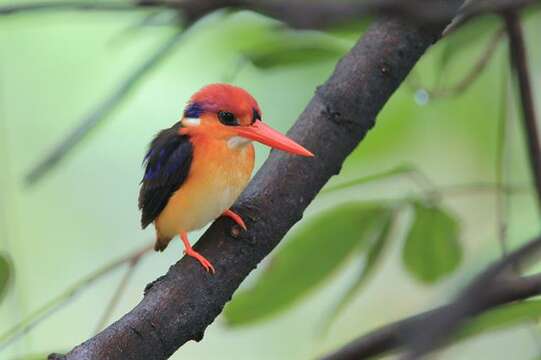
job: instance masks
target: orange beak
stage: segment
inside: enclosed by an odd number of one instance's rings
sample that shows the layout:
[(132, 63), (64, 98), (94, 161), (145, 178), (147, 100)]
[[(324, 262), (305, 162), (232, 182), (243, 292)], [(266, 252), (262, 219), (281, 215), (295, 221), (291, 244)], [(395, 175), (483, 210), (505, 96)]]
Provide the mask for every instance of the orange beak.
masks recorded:
[(258, 119), (253, 124), (247, 127), (239, 127), (235, 129), (239, 136), (262, 143), (276, 149), (288, 152), (294, 154), (313, 158), (314, 154), (297, 143), (279, 132), (273, 129)]

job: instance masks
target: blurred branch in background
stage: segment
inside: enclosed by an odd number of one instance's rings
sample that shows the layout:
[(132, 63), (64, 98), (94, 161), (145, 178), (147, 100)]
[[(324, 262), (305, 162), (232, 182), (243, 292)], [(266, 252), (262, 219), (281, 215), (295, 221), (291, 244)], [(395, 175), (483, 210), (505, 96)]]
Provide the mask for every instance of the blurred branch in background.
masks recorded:
[(121, 1), (95, 2), (85, 1), (44, 1), (42, 2), (34, 2), (11, 4), (4, 4), (0, 5), (0, 15), (6, 16), (21, 13), (45, 11), (77, 10), (86, 11), (121, 11), (130, 10), (134, 8), (133, 4), (129, 2)]
[(454, 84), (443, 87), (437, 86), (431, 89), (429, 89), (424, 86), (413, 77), (408, 78), (409, 84), (415, 89), (421, 89), (426, 92), (432, 98), (437, 98), (455, 96), (459, 96), (475, 82), (483, 72), (483, 71), (490, 62), (494, 55), (505, 33), (503, 29), (495, 32), (493, 36), (489, 39), (485, 49), (484, 49), (475, 63), (471, 67), (469, 71), (458, 81)]
[[(531, 186), (525, 185), (504, 185), (499, 182), (474, 182), (441, 186), (436, 186), (423, 172), (411, 165), (403, 165), (388, 170), (343, 182), (335, 185), (324, 188), (320, 193), (322, 195), (369, 184), (404, 176), (410, 179), (419, 189), (418, 193), (423, 197), (429, 198), (440, 198), (446, 196), (467, 196), (484, 193), (493, 194), (506, 194), (529, 193), (532, 191)], [(405, 195), (410, 197), (413, 195)]]
[[(36, 327), (37, 325), (51, 316), (66, 305), (85, 289), (92, 285), (97, 281), (126, 264), (130, 265), (128, 271), (133, 270), (143, 256), (149, 253), (153, 248), (153, 243), (127, 255), (115, 260), (83, 278), (60, 294), (32, 313), (23, 321), (0, 335), (0, 352)], [(114, 307), (113, 302), (107, 309)], [(125, 283), (124, 279), (121, 284)], [(106, 312), (103, 317), (105, 319)]]
[[(395, 0), (371, 0), (359, 2), (339, 2), (298, 0), (292, 1), (221, 0), (142, 0), (131, 2), (88, 2), (66, 1), (19, 4), (0, 6), (0, 16), (32, 11), (59, 10), (96, 10), (113, 11), (155, 7), (171, 8), (180, 12), (184, 21), (184, 26), (188, 28), (204, 16), (214, 11), (227, 8), (251, 10), (279, 20), (295, 28), (308, 29), (323, 29), (346, 22), (357, 21), (363, 17), (373, 15), (387, 15), (396, 16), (420, 24), (435, 24), (455, 16), (457, 11), (449, 2), (442, 0), (433, 1), (417, 0), (413, 1)], [(119, 105), (130, 89), (134, 88), (145, 72), (153, 68), (156, 64), (175, 43), (168, 43), (137, 70), (117, 89), (105, 99), (62, 141), (40, 162), (26, 175), (27, 184), (34, 184), (64, 159), (67, 154), (108, 115)], [(536, 0), (486, 0), (484, 1), (470, 1), (462, 8), (459, 14), (460, 21), (453, 23), (453, 29), (447, 29), (447, 34), (476, 16), (511, 9), (518, 9), (536, 3)], [(465, 78), (465, 82), (474, 81)], [(468, 85), (460, 83), (459, 87)], [(485, 65), (480, 61), (480, 67)]]
[(517, 11), (528, 6), (541, 4), (540, 0), (510, 0), (512, 1), (504, 0), (471, 0), (466, 2), (461, 12), (454, 18), (452, 22), (444, 31), (443, 35), (446, 36), (454, 31), (472, 19), (482, 14), (490, 14), (488, 13), (499, 14), (508, 11)]
[[(320, 0), (316, 1), (303, 0), (281, 1), (239, 0), (149, 0), (98, 2), (64, 0), (17, 4), (13, 4), (0, 6), (0, 15), (10, 15), (25, 12), (73, 10), (93, 10), (106, 11), (129, 10), (140, 8), (158, 7), (174, 9), (182, 13), (188, 25), (193, 23), (211, 12), (225, 8), (251, 10), (277, 19), (295, 28), (306, 29), (324, 29), (348, 21), (358, 20), (362, 17), (376, 15), (397, 16), (418, 23), (439, 23), (457, 15), (456, 9), (444, 0), (427, 1), (423, 0), (374, 0), (333, 2)], [(519, 9), (535, 3), (539, 0), (483, 0), (468, 2), (459, 13), (460, 25), (472, 18), (483, 14), (494, 13), (511, 9)]]
[(539, 132), (538, 128), (530, 76), (525, 44), (519, 16), (513, 9), (504, 14), (508, 37), (509, 37), (509, 48), (512, 65), (517, 78), (518, 83), (525, 134), (527, 141), (529, 159), (532, 175), (537, 192), (537, 201), (539, 213), (541, 215), (541, 143), (539, 139)]
[[(508, 82), (509, 78), (507, 68), (509, 67), (504, 63), (503, 74), (501, 88), (499, 116), (498, 123), (496, 143), (496, 152), (495, 175), (496, 183), (500, 188), (505, 187), (509, 177), (509, 166), (511, 157), (511, 153), (509, 137), (509, 98), (510, 94)], [(507, 234), (508, 230), (508, 218), (510, 210), (510, 198), (509, 193), (502, 192), (497, 192), (495, 200), (496, 232), (503, 257), (508, 253)]]
[(81, 123), (68, 134), (40, 163), (28, 173), (25, 180), (27, 184), (31, 185), (38, 181), (47, 173), (61, 162), (65, 156), (69, 154), (75, 146), (114, 111), (126, 97), (130, 91), (134, 89), (144, 77), (149, 72), (161, 62), (174, 47), (178, 42), (183, 34), (182, 32), (178, 32), (159, 47), (155, 53), (150, 55), (148, 59), (138, 68), (133, 72), (109, 95), (94, 109), (85, 117), (82, 119)]
[(541, 237), (538, 237), (495, 263), (480, 274), (449, 304), (437, 308), (384, 326), (357, 339), (335, 352), (321, 358), (321, 360), (355, 360), (384, 355), (405, 348), (411, 351), (403, 359), (416, 359), (442, 345), (463, 326), (482, 313), (502, 305), (529, 298), (541, 294), (541, 274), (526, 276), (518, 276), (510, 275), (510, 271), (517, 266), (521, 265), (537, 256), (541, 247)]
[[(134, 273), (136, 268), (143, 256), (149, 253), (153, 248), (152, 246), (148, 246), (123, 259), (121, 258), (118, 262), (127, 261), (128, 266), (115, 291), (112, 296), (103, 313), (96, 327), (95, 332), (96, 333), (103, 329), (108, 322), (128, 284), (131, 278)], [(115, 269), (111, 267), (106, 265), (105, 269), (109, 268), (109, 272)]]
[(391, 178), (401, 176), (407, 176), (420, 171), (411, 165), (405, 165), (397, 167), (385, 171), (348, 181), (343, 182), (333, 186), (325, 187), (319, 194), (325, 194), (349, 188), (356, 186), (365, 185), (365, 184)]
[[(532, 190), (531, 186), (525, 185), (505, 185), (498, 181), (494, 182), (474, 182), (442, 186), (438, 186), (433, 183), (427, 175), (412, 165), (405, 164), (387, 170), (362, 177), (357, 178), (324, 188), (320, 193), (322, 195), (369, 184), (400, 177), (408, 177), (419, 189), (418, 193), (423, 197), (429, 198), (440, 198), (446, 196), (466, 196), (485, 193), (492, 194), (504, 194), (530, 193)], [(405, 195), (410, 197), (413, 195)]]

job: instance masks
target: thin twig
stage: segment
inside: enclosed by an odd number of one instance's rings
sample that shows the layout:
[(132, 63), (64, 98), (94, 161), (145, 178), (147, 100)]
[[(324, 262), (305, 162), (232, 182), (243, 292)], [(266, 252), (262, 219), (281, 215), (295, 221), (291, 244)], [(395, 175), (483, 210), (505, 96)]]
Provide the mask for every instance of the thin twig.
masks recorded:
[(478, 79), (492, 59), (504, 34), (504, 30), (497, 30), (494, 34), (488, 41), (485, 49), (481, 53), (477, 60), (464, 76), (457, 82), (455, 84), (444, 87), (437, 86), (431, 89), (430, 89), (425, 86), (417, 79), (413, 77), (408, 78), (408, 84), (415, 89), (423, 89), (432, 98), (439, 98), (457, 96), (461, 95)]
[(519, 17), (515, 11), (504, 12), (504, 17), (509, 38), (510, 48), (510, 56), (512, 60), (513, 68), (516, 74), (518, 81), (523, 119), (524, 128), (526, 133), (530, 165), (537, 193), (537, 200), (538, 208), (541, 212), (541, 144), (539, 138), (532, 87), (531, 87), (525, 43)]
[(372, 174), (354, 179), (347, 181), (331, 186), (325, 187), (319, 194), (327, 194), (333, 192), (342, 190), (347, 188), (354, 187), (367, 184), (373, 182), (380, 181), (384, 179), (391, 178), (398, 176), (403, 176), (413, 172), (417, 172), (419, 171), (412, 166), (406, 165), (401, 165), (378, 173)]
[(469, 195), (483, 192), (512, 194), (521, 193), (529, 193), (532, 187), (525, 185), (502, 185), (497, 182), (480, 181), (457, 184), (437, 186), (421, 171), (410, 165), (401, 165), (390, 169), (353, 179), (334, 185), (324, 188), (319, 194), (327, 194), (355, 187), (362, 186), (380, 181), (404, 176), (408, 178), (418, 187), (420, 192), (428, 198), (447, 196), (456, 196)]
[(462, 79), (455, 84), (445, 88), (437, 88), (429, 92), (430, 95), (436, 97), (455, 96), (463, 93), (467, 89), (477, 80), (491, 60), (504, 34), (504, 30), (497, 30), (494, 34), (488, 41), (486, 48), (483, 51), (474, 65), (470, 69)]
[(177, 32), (158, 48), (156, 52), (150, 56), (144, 63), (133, 72), (110, 94), (100, 103), (86, 116), (82, 120), (79, 125), (75, 128), (40, 162), (27, 174), (25, 180), (28, 185), (33, 185), (48, 173), (89, 134), (94, 129), (109, 115), (117, 108), (126, 97), (130, 91), (134, 89), (148, 72), (157, 66), (174, 47), (182, 36), (182, 32)]
[(153, 243), (113, 261), (88, 275), (71, 286), (58, 296), (52, 299), (44, 305), (32, 313), (25, 319), (1, 335), (0, 336), (0, 352), (4, 350), (11, 344), (29, 332), (34, 328), (66, 305), (70, 301), (80, 294), (82, 290), (86, 289), (97, 281), (126, 263), (131, 263), (138, 260), (153, 248)]
[(532, 191), (531, 186), (515, 185), (506, 185), (502, 186), (497, 183), (487, 182), (473, 182), (471, 183), (457, 184), (438, 187), (436, 189), (438, 192), (446, 196), (462, 196), (460, 195), (468, 196), (474, 194), (478, 194), (482, 192), (495, 193), (513, 194), (524, 193), (528, 193)]
[(480, 14), (494, 14), (507, 11), (519, 11), (526, 7), (534, 5), (539, 5), (539, 0), (510, 0), (512, 1), (504, 0), (470, 0), (463, 8), (461, 12), (443, 32), (443, 36), (447, 36), (461, 27), (473, 19), (477, 18)]
[(95, 333), (97, 333), (104, 328), (110, 318), (116, 307), (129, 282), (130, 279), (135, 272), (137, 266), (142, 257), (143, 256), (138, 256), (133, 258), (129, 260), (128, 266), (113, 295), (110, 301), (106, 307), (104, 312), (101, 317), (96, 328)]
[[(496, 176), (496, 184), (500, 190), (505, 186), (505, 178), (508, 168), (510, 147), (507, 146), (507, 136), (508, 132), (507, 128), (508, 122), (508, 83), (507, 73), (504, 69), (502, 78), (499, 121), (497, 131), (496, 158), (495, 170)], [(509, 192), (499, 191), (495, 193), (496, 197), (496, 215), (497, 237), (503, 256), (507, 255), (508, 249), (506, 240), (507, 236), (507, 222), (509, 203)]]
[[(529, 72), (525, 41), (520, 22), (520, 18), (516, 10), (511, 10), (503, 14), (507, 29), (510, 44), (509, 48), (512, 64), (518, 80), (519, 86), (523, 120), (527, 140), (530, 165), (536, 190), (538, 210), (541, 212), (541, 146), (533, 97), (533, 91), (530, 82), (530, 76)], [(531, 329), (537, 344), (539, 345), (539, 335), (537, 329)], [(516, 271), (521, 271), (517, 267)], [(536, 323), (534, 320), (534, 327)]]

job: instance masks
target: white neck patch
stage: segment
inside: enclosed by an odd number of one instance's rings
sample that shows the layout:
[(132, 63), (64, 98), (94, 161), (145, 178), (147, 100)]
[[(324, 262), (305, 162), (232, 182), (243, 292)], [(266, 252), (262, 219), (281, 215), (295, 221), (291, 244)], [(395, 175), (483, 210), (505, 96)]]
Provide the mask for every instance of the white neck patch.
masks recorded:
[(228, 147), (232, 149), (236, 149), (244, 146), (250, 143), (252, 141), (243, 137), (237, 136), (232, 136), (227, 142)]

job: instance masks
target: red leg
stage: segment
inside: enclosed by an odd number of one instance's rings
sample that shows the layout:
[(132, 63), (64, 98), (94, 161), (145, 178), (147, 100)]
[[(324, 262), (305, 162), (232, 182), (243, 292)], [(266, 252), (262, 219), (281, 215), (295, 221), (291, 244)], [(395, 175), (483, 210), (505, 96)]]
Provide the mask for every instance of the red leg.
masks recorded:
[(215, 273), (215, 270), (213, 266), (210, 261), (209, 261), (200, 254), (194, 250), (193, 249), (190, 244), (188, 240), (188, 237), (186, 232), (181, 232), (180, 237), (184, 245), (185, 249), (185, 254), (194, 258), (199, 261), (204, 268), (208, 271)]
[(230, 218), (243, 229), (244, 229), (246, 232), (247, 228), (243, 220), (239, 215), (232, 211), (233, 210), (227, 209), (223, 214), (223, 216), (226, 216)]

